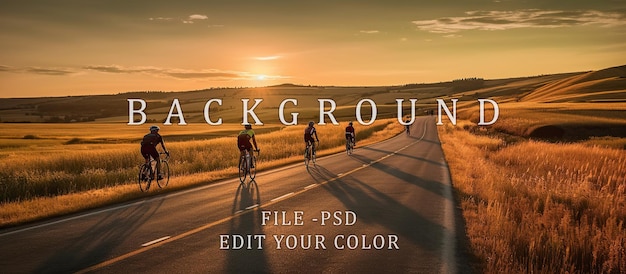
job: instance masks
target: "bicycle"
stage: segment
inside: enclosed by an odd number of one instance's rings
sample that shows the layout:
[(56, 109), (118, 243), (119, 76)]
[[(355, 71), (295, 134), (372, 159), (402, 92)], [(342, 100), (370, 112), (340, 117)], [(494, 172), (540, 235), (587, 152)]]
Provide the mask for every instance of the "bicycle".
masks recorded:
[[(139, 166), (139, 170), (138, 183), (142, 192), (147, 192), (149, 189), (153, 180), (155, 179), (155, 173), (157, 161), (154, 158), (150, 157), (150, 160)], [(165, 157), (160, 157), (160, 161), (161, 165), (160, 170), (162, 176), (156, 176), (157, 185), (162, 188), (168, 185), (170, 177), (170, 171), (168, 161), (170, 156), (166, 153), (162, 152), (158, 154), (165, 154)]]
[[(314, 166), (316, 166), (316, 158), (315, 151), (313, 148), (313, 142), (307, 142), (307, 144), (304, 153), (304, 161), (307, 171), (309, 168), (309, 164), (312, 160)], [(317, 141), (318, 145), (319, 147), (319, 141)]]
[[(245, 148), (245, 153), (240, 157), (239, 166), (239, 177), (241, 184), (245, 183), (247, 175), (251, 181), (254, 181), (256, 174), (257, 165), (256, 164), (256, 156), (253, 152), (251, 156), (249, 151)], [(256, 149), (258, 150), (254, 150), (258, 156), (260, 150)]]
[(408, 126), (405, 126), (406, 130), (406, 135), (409, 136), (410, 134), (410, 126), (406, 125)]
[(351, 138), (347, 138), (349, 139), (346, 139), (346, 151), (347, 155), (351, 155), (353, 152), (353, 150), (355, 145), (354, 141)]

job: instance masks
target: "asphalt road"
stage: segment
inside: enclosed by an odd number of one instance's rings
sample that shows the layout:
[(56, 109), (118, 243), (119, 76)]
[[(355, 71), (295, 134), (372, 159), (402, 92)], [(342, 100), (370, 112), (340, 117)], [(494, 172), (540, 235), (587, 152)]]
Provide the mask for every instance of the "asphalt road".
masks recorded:
[(289, 272), (376, 273), (400, 272), (407, 273), (467, 273), (469, 269), (464, 253), (463, 225), (452, 194), (449, 171), (444, 159), (433, 117), (421, 117), (413, 124), (410, 137), (404, 134), (368, 147), (357, 147), (351, 157), (343, 153), (317, 159), (317, 166), (306, 170), (302, 163), (259, 173), (254, 181), (241, 185), (237, 179), (70, 216), (37, 224), (0, 231), (0, 273), (68, 273), (72, 272), (115, 273), (189, 273), (260, 272), (283, 273)]

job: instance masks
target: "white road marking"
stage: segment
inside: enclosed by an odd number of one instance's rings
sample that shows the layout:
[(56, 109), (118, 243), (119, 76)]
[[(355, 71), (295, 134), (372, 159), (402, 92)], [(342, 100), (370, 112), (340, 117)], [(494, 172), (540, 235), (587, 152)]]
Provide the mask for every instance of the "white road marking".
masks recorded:
[(140, 246), (145, 247), (146, 247), (154, 244), (168, 239), (172, 237), (170, 236), (167, 236), (160, 238), (143, 244)]
[[(0, 234), (1, 237), (7, 236), (31, 230), (45, 227), (74, 220), (99, 214), (126, 208), (145, 203), (158, 199), (163, 199), (182, 195), (204, 189), (216, 187), (226, 184), (232, 183), (236, 179), (231, 179), (220, 182), (178, 192), (167, 194), (163, 196), (158, 196), (153, 198), (132, 203), (96, 211), (89, 213), (76, 216), (38, 225), (28, 227)], [(424, 122), (424, 130), (422, 135), (419, 139), (404, 147), (390, 155), (396, 154), (423, 139), (426, 133), (426, 127)], [(382, 158), (376, 161), (372, 161), (369, 165), (365, 164), (360, 168), (355, 169), (346, 173), (339, 174), (337, 178), (343, 177), (343, 176), (354, 172), (382, 160)], [(272, 170), (263, 173), (274, 173), (289, 169), (300, 164), (295, 164)], [(383, 143), (391, 141), (394, 138), (392, 138), (379, 143)], [(342, 155), (340, 152), (334, 155)]]
[[(153, 245), (127, 253), (92, 266), (77, 272), (78, 273), (87, 273), (99, 269), (126, 259), (147, 251), (170, 242), (178, 240), (205, 230), (233, 219), (252, 211), (239, 211), (236, 213), (219, 220), (209, 223), (186, 232), (169, 239), (164, 240)], [(349, 171), (341, 175), (327, 180), (323, 182), (318, 183), (318, 185), (322, 185), (330, 183), (371, 165), (369, 164)], [(280, 199), (284, 199), (290, 196), (295, 196), (307, 192), (309, 189), (304, 189), (297, 192), (293, 192), (274, 199), (264, 205), (266, 207), (278, 202)], [(421, 138), (404, 147), (406, 148), (421, 141), (424, 137), (426, 132), (426, 126), (424, 126), (424, 133)], [(287, 169), (297, 165), (292, 165), (281, 169)], [(396, 151), (388, 156), (397, 154)], [(381, 159), (374, 161), (374, 163), (381, 161)], [(449, 255), (449, 251), (443, 251), (445, 252)], [(223, 183), (229, 182), (227, 181)]]
[(27, 231), (45, 227), (66, 222), (104, 213), (108, 212), (127, 208), (142, 204), (151, 202), (155, 200), (168, 198), (178, 196), (195, 191), (216, 187), (224, 184), (231, 183), (234, 179), (221, 182), (200, 187), (173, 193), (167, 194), (163, 196), (159, 196), (136, 202), (128, 204), (117, 206), (112, 207), (72, 217), (60, 219), (60, 220), (45, 223), (16, 230), (0, 234), (0, 237), (2, 237)]
[(285, 198), (286, 198), (295, 194), (295, 192), (291, 192), (291, 193), (286, 194), (279, 197), (275, 198), (271, 200), (272, 202), (284, 199)]

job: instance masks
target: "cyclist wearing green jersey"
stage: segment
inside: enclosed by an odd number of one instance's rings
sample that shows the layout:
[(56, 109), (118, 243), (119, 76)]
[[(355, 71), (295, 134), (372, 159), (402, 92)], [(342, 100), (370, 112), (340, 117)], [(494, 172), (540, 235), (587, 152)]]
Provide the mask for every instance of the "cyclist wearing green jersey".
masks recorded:
[[(253, 149), (252, 142), (254, 144), (254, 148), (258, 151), (258, 146), (256, 142), (255, 134), (250, 124), (246, 124), (244, 127), (244, 130), (240, 131), (238, 135), (237, 141), (237, 145), (240, 151), (240, 160), (245, 154), (246, 149), (251, 155), (252, 152), (252, 147)], [(252, 140), (251, 144), (250, 140)]]

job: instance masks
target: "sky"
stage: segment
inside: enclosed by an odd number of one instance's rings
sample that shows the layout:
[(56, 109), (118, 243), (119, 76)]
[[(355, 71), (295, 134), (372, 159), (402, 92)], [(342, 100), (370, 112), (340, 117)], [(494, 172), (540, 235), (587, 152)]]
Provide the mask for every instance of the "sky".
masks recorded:
[(185, 91), (211, 88), (268, 86), (285, 83), (327, 86), (373, 86), (439, 82), (472, 77), (495, 79), (557, 73), (597, 70), (626, 64), (626, 0), (440, 0), (436, 1), (406, 0), (369, 1), (365, 0), (302, 1), (224, 0), (179, 1), (151, 0), (63, 0), (51, 1), (0, 1), (0, 97), (30, 97), (108, 94), (136, 91)]

